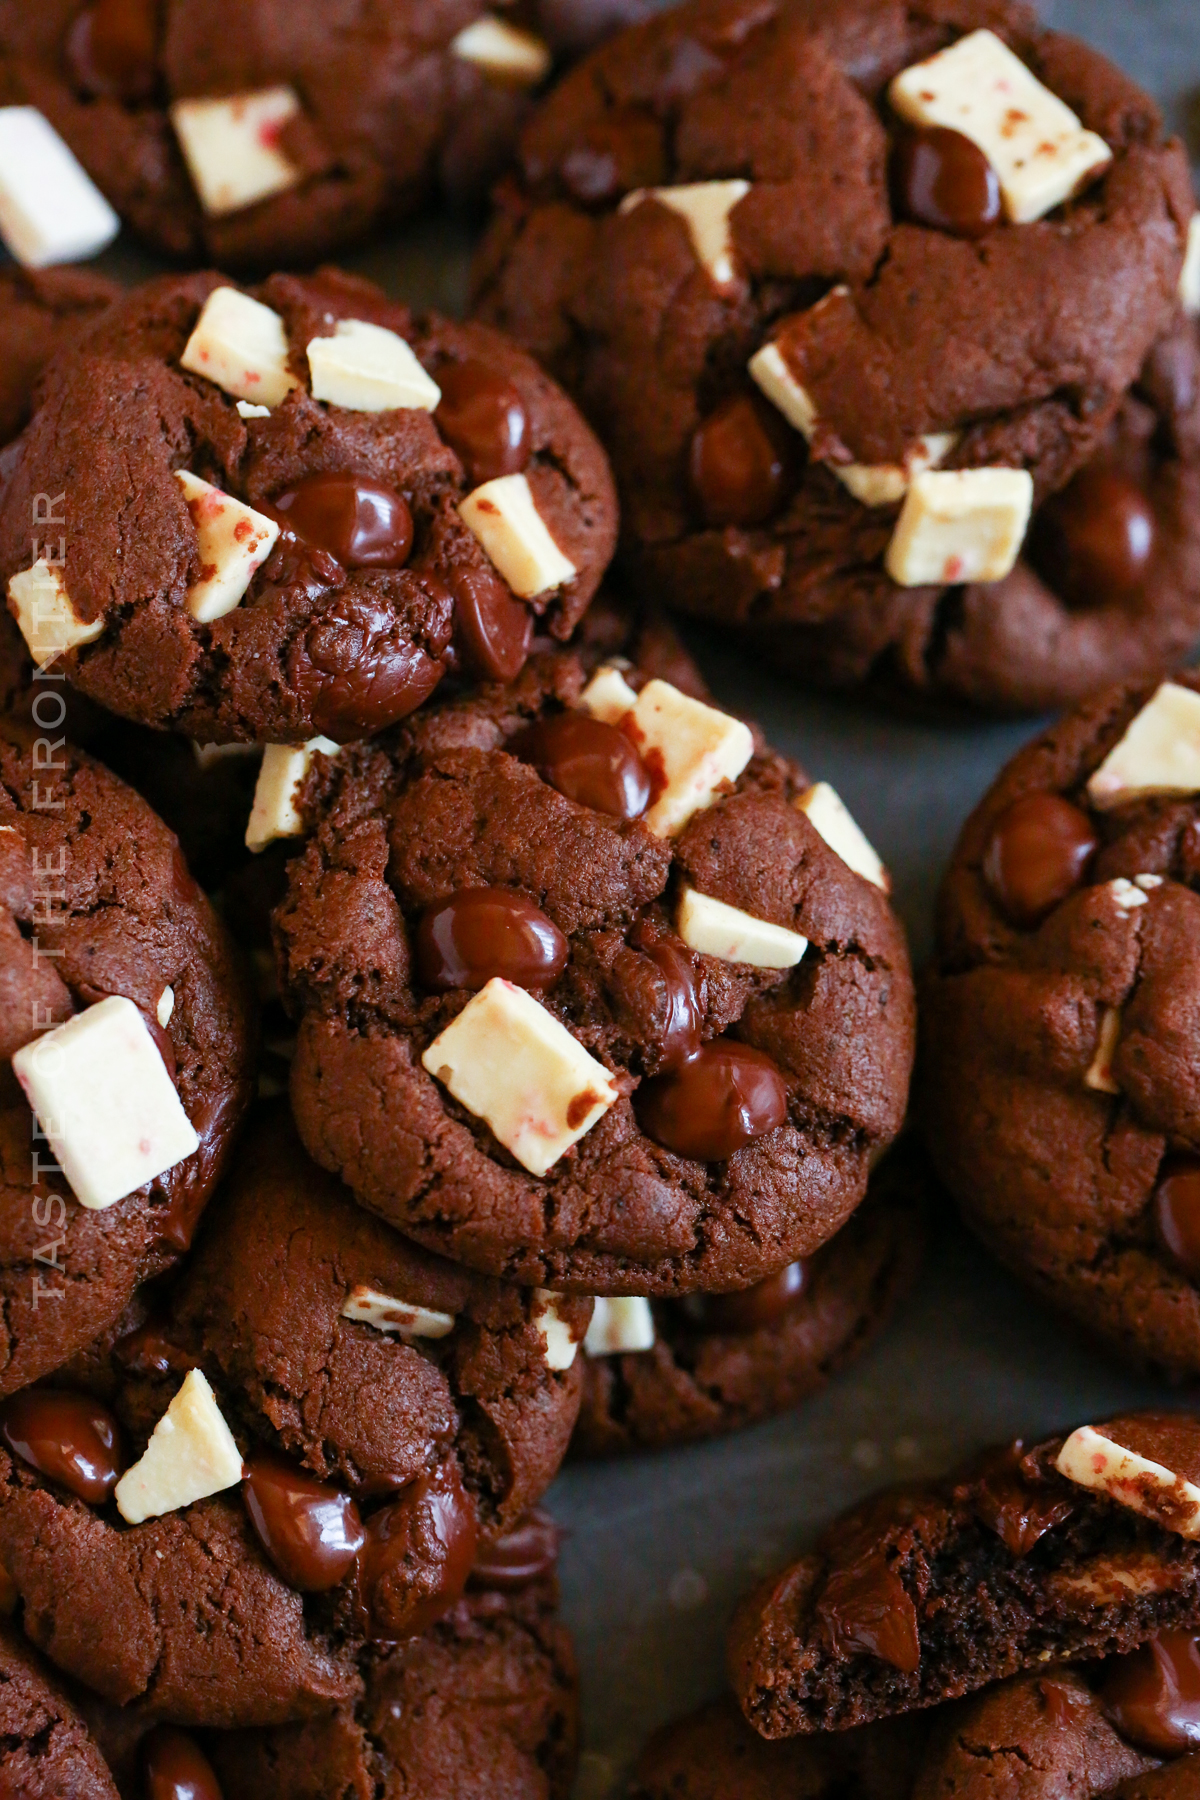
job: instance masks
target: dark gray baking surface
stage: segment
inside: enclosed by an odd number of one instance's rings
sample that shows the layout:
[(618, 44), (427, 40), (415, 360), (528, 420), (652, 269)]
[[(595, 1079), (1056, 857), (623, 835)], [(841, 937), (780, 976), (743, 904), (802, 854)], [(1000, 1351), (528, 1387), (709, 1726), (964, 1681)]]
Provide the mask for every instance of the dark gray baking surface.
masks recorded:
[[(580, 1781), (581, 1800), (608, 1795), (652, 1728), (715, 1692), (720, 1682), (723, 1632), (732, 1604), (757, 1576), (803, 1545), (834, 1513), (886, 1478), (938, 1469), (989, 1439), (1049, 1432), (1058, 1426), (1163, 1398), (1162, 1390), (1127, 1377), (1063, 1330), (947, 1221), (919, 1290), (869, 1357), (801, 1411), (720, 1443), (610, 1465), (570, 1468), (553, 1488), (549, 1505), (569, 1531), (562, 1562), (566, 1612), (579, 1646), (585, 1690), (586, 1751)], [(710, 634), (690, 636), (719, 698), (761, 720), (776, 743), (837, 787), (890, 866), (916, 957), (927, 951), (932, 894), (963, 818), (1001, 764), (1031, 732), (1031, 725), (939, 728), (885, 717), (853, 704), (820, 700), (762, 670)], [(1187, 135), (1200, 85), (1200, 0), (1059, 0), (1043, 14), (1108, 50), (1162, 99), (1176, 128)], [(350, 265), (418, 304), (460, 307), (471, 235), (461, 223), (431, 222), (354, 258)], [(102, 260), (123, 279), (151, 271), (151, 264), (123, 248)]]

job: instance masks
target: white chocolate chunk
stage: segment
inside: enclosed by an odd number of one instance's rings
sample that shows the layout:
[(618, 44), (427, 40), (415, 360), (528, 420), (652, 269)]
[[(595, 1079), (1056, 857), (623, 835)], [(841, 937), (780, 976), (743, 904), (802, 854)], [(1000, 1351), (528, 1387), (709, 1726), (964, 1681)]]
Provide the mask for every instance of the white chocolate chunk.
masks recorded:
[(205, 772), (223, 762), (232, 758), (241, 758), (261, 755), (260, 745), (239, 743), (222, 744), (202, 743), (191, 739), (193, 754), (199, 768)]
[(400, 409), (435, 411), (442, 400), (440, 388), (424, 368), (409, 343), (400, 334), (360, 319), (342, 319), (336, 323), (333, 334), (312, 339), (307, 347), (313, 398), (348, 410), (371, 413)]
[(1200, 792), (1200, 693), (1168, 680), (1160, 686), (1089, 780), (1086, 795), (1096, 810), (1110, 810), (1135, 800), (1160, 795), (1184, 796)]
[(11, 1060), (14, 1072), (78, 1201), (89, 1210), (104, 1210), (167, 1171), (199, 1148), (199, 1139), (185, 1112), (161, 1054), (138, 1008), (126, 997), (110, 996), (24, 1046)]
[(266, 560), (279, 537), (280, 525), (187, 471), (176, 471), (196, 531), (202, 572), (187, 594), (187, 608), (197, 623), (213, 622), (238, 606), (256, 571)]
[(578, 571), (556, 543), (539, 512), (526, 475), (518, 474), (492, 479), (469, 493), (458, 505), (459, 514), (513, 593), (523, 599), (533, 598), (573, 581)]
[(1119, 1444), (1094, 1427), (1084, 1426), (1073, 1432), (1065, 1442), (1055, 1462), (1059, 1473), (1078, 1485), (1107, 1494), (1114, 1501), (1142, 1515), (1154, 1519), (1184, 1538), (1200, 1539), (1200, 1488), (1183, 1476)]
[(607, 1112), (619, 1095), (609, 1073), (537, 999), (511, 983), (494, 976), (423, 1053), (422, 1064), (465, 1107), (486, 1122), (496, 1137), (529, 1172), (541, 1177)]
[(256, 404), (239, 399), (236, 403), (236, 409), (240, 417), (246, 420), (262, 417), (270, 417), (271, 409), (266, 406)]
[(1112, 1072), (1121, 1029), (1121, 1009), (1114, 1007), (1104, 1007), (1101, 1014), (1096, 1050), (1091, 1064), (1084, 1077), (1085, 1085), (1095, 1091), (1117, 1096), (1121, 1090)]
[(405, 1301), (362, 1285), (357, 1285), (351, 1289), (341, 1310), (343, 1317), (372, 1326), (377, 1331), (408, 1337), (444, 1338), (453, 1331), (456, 1321), (454, 1315)]
[(584, 1352), (590, 1357), (642, 1352), (651, 1349), (655, 1342), (655, 1326), (650, 1302), (645, 1297), (596, 1297), (593, 1316), (584, 1340)]
[(1147, 894), (1164, 885), (1165, 877), (1152, 873), (1141, 873), (1134, 877), (1135, 885)]
[(850, 869), (886, 893), (890, 891), (891, 881), (883, 862), (833, 787), (827, 782), (818, 782), (796, 798), (795, 805), (807, 818), (824, 841)]
[(626, 215), (647, 200), (653, 200), (677, 213), (687, 226), (696, 258), (718, 288), (730, 287), (735, 278), (736, 268), (730, 213), (749, 191), (750, 183), (743, 179), (707, 181), (633, 190), (620, 202), (619, 212)]
[(473, 64), (484, 76), (498, 85), (520, 88), (534, 88), (547, 78), (552, 66), (551, 50), (543, 39), (491, 14), (485, 14), (460, 31), (450, 42), (450, 53)]
[(179, 362), (185, 370), (211, 380), (232, 396), (270, 408), (281, 403), (292, 388), (300, 384), (288, 368), (288, 346), (283, 319), (270, 308), (231, 287), (219, 287), (208, 296)]
[(1028, 526), (1033, 500), (1033, 480), (1028, 471), (997, 467), (948, 471), (927, 471), (913, 478), (884, 560), (887, 572), (898, 585), (906, 587), (999, 581), (1010, 573), (1018, 557)]
[(242, 1481), (245, 1472), (240, 1452), (203, 1373), (191, 1369), (156, 1427), (141, 1458), (126, 1471), (113, 1492), (118, 1511), (133, 1526), (224, 1491)]
[(637, 693), (626, 681), (620, 669), (613, 665), (606, 665), (598, 669), (581, 696), (581, 707), (602, 722), (616, 724), (636, 706)]
[(245, 837), (246, 847), (257, 854), (273, 841), (303, 835), (304, 824), (297, 807), (298, 796), (311, 767), (314, 754), (319, 752), (331, 758), (339, 754), (339, 745), (326, 737), (316, 736), (300, 746), (270, 745), (265, 748)]
[(1113, 160), (1105, 140), (1084, 128), (1075, 113), (1043, 84), (993, 32), (983, 28), (965, 36), (944, 51), (899, 73), (889, 88), (890, 103), (901, 118), (916, 126), (954, 129), (975, 143), (995, 169), (1007, 215), (1015, 224), (1035, 221), (1075, 194)]
[(41, 558), (29, 569), (18, 572), (8, 582), (8, 595), (14, 615), (35, 663), (44, 668), (71, 648), (97, 640), (106, 628), (103, 617), (87, 623), (76, 617), (61, 570)]
[(156, 1017), (158, 1025), (165, 1030), (173, 1013), (175, 1004), (175, 998), (173, 990), (170, 986), (165, 986), (160, 995), (156, 1007)]
[(1148, 904), (1148, 895), (1140, 885), (1123, 878), (1116, 878), (1107, 885), (1118, 910), (1126, 914)]
[(170, 106), (171, 120), (201, 205), (210, 217), (220, 217), (234, 213), (299, 184), (303, 173), (281, 149), (279, 140), (283, 126), (300, 112), (300, 101), (292, 87), (277, 86), (219, 98), (180, 99)]
[(755, 917), (739, 909), (687, 887), (680, 901), (677, 917), (677, 930), (684, 942), (697, 951), (723, 960), (768, 969), (788, 969), (798, 964), (807, 950), (808, 940), (794, 931)]
[(1190, 317), (1200, 316), (1200, 211), (1190, 217), (1187, 233), (1184, 262), (1180, 277), (1178, 293), (1181, 306), (1185, 314)]
[[(825, 465), (862, 504), (872, 507), (894, 504), (903, 499), (914, 476), (943, 462), (959, 441), (958, 432), (928, 433), (911, 446), (903, 465), (850, 463)], [(750, 360), (747, 370), (765, 396), (775, 405), (789, 423), (810, 443), (817, 432), (818, 414), (812, 398), (794, 376), (776, 343), (765, 343)]]
[(91, 258), (111, 243), (120, 229), (120, 219), (61, 137), (38, 110), (29, 106), (0, 107), (0, 237), (14, 258), (26, 267), (37, 268)]
[(568, 1326), (559, 1313), (557, 1304), (559, 1297), (552, 1290), (534, 1289), (532, 1320), (544, 1340), (546, 1364), (552, 1371), (565, 1371), (573, 1365), (579, 1347)]
[(685, 694), (667, 682), (655, 678), (638, 695), (627, 728), (645, 758), (655, 766), (664, 784), (661, 792), (644, 816), (644, 823), (656, 836), (675, 836), (695, 813), (708, 807), (725, 787), (736, 782), (753, 754), (753, 737), (745, 723)]

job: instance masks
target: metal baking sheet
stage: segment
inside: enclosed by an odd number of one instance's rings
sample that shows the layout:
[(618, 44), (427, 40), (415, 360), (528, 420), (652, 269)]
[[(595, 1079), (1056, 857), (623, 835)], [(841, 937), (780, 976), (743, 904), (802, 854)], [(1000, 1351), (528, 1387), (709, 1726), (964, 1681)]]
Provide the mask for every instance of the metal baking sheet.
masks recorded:
[[(565, 1470), (548, 1503), (568, 1532), (562, 1563), (565, 1611), (578, 1643), (584, 1686), (585, 1745), (579, 1800), (599, 1800), (615, 1790), (650, 1729), (718, 1691), (724, 1631), (732, 1605), (755, 1578), (802, 1546), (839, 1510), (886, 1479), (938, 1470), (983, 1443), (1013, 1435), (1043, 1433), (1092, 1415), (1164, 1400), (1162, 1389), (1124, 1375), (1027, 1297), (947, 1216), (939, 1219), (927, 1273), (880, 1344), (820, 1397), (791, 1415), (714, 1444)], [(716, 633), (687, 632), (719, 699), (760, 719), (775, 743), (836, 785), (892, 869), (916, 960), (928, 953), (933, 893), (963, 818), (1001, 765), (1035, 728), (1032, 724), (937, 727), (810, 695), (725, 645)], [(1059, 0), (1042, 9), (1048, 22), (1092, 40), (1150, 88), (1195, 149), (1200, 131), (1200, 0)], [(473, 228), (461, 219), (430, 220), (347, 261), (413, 304), (462, 310)], [(152, 261), (119, 244), (102, 263), (124, 280), (155, 272)]]

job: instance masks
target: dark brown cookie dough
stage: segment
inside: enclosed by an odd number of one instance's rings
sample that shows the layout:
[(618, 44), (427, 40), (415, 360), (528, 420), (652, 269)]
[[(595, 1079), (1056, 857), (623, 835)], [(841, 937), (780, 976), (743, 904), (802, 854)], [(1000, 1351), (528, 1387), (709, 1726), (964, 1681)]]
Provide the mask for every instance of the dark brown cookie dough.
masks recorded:
[(118, 1792), (104, 1759), (74, 1706), (50, 1671), (12, 1625), (0, 1621), (0, 1791), (16, 1800), (118, 1800)]
[[(973, 1228), (1010, 1268), (1127, 1360), (1181, 1379), (1200, 1375), (1200, 1086), (1196, 1050), (1200, 1012), (1200, 795), (1145, 797), (1102, 810), (1088, 798), (1088, 781), (1156, 689), (1109, 689), (1070, 714), (1013, 759), (965, 825), (940, 898), (937, 957), (925, 984), (924, 1045), (918, 1102), (934, 1162)], [(1101, 1031), (1116, 1032), (1113, 1066), (1105, 1080), (1097, 1059)], [(1189, 695), (1200, 689), (1200, 678), (1186, 673), (1174, 679)]]
[(812, 1256), (753, 1287), (731, 1295), (699, 1295), (654, 1304), (655, 1345), (645, 1351), (584, 1357), (583, 1399), (571, 1451), (581, 1457), (603, 1456), (717, 1436), (793, 1407), (823, 1387), (832, 1374), (870, 1344), (917, 1273), (924, 1241), (925, 1180), (902, 1148), (892, 1152), (872, 1178), (865, 1202), (833, 1239)]
[[(111, 710), (146, 724), (174, 727), (201, 742), (359, 738), (403, 716), (429, 696), (449, 666), (494, 676), (517, 669), (535, 616), (554, 637), (568, 636), (596, 590), (611, 552), (617, 520), (604, 454), (564, 394), (517, 348), (480, 327), (414, 317), (370, 284), (328, 270), (308, 280), (276, 275), (255, 293), (286, 325), (291, 370), (299, 383), (266, 417), (243, 418), (221, 386), (183, 371), (179, 360), (218, 276), (163, 277), (128, 294), (56, 364), (0, 511), (0, 562), (7, 579), (32, 564), (30, 524), (39, 494), (65, 495), (65, 588), (77, 619), (104, 622), (103, 634), (59, 659), (73, 684)], [(331, 530), (308, 522), (306, 540), (285, 529), (239, 605), (205, 624), (192, 617), (185, 595), (212, 571), (200, 561), (196, 527), (174, 472), (185, 469), (256, 508), (299, 492), (316, 477), (341, 474), (383, 488), (390, 514), (386, 547), (361, 542), (356, 526), (335, 557), (312, 537)], [(361, 320), (407, 339), (436, 376), (456, 364), (469, 391), (452, 415), (409, 408), (370, 413), (319, 403), (308, 394), (306, 347), (343, 320)], [(491, 475), (503, 430), (512, 474), (524, 473), (543, 522), (578, 573), (528, 603), (517, 601), (457, 512), (457, 502)], [(482, 428), (472, 422), (470, 396), (484, 390), (503, 402)], [(442, 427), (464, 448), (465, 464), (441, 432)]]
[[(47, 732), (39, 734), (11, 723), (0, 725), (0, 911), (4, 1078), (0, 1110), (0, 1278), (4, 1317), (0, 1393), (8, 1393), (56, 1368), (117, 1319), (139, 1281), (168, 1267), (187, 1246), (204, 1205), (224, 1169), (251, 1092), (253, 1033), (240, 967), (219, 921), (185, 869), (174, 838), (139, 797), (103, 769)], [(98, 1211), (79, 1206), (40, 1136), (7, 1060), (42, 1031), (109, 995), (123, 995), (140, 1008), (174, 1067), (174, 1083), (202, 1147), (149, 1185)], [(164, 1030), (157, 1020), (157, 1006), (167, 986), (175, 1000)], [(46, 683), (42, 718), (56, 718), (57, 690)]]
[[(427, 1246), (498, 1275), (575, 1292), (667, 1294), (750, 1285), (828, 1240), (860, 1203), (871, 1164), (900, 1127), (914, 1022), (904, 934), (881, 890), (849, 869), (792, 802), (808, 787), (796, 768), (758, 742), (743, 775), (672, 837), (657, 836), (637, 817), (653, 784), (628, 733), (609, 726), (604, 749), (642, 789), (633, 816), (614, 816), (625, 801), (606, 780), (599, 806), (570, 798), (511, 751), (518, 732), (578, 710), (586, 674), (571, 653), (538, 656), (517, 682), (427, 710), (388, 740), (315, 765), (302, 802), (315, 834), (289, 866), (289, 894), (275, 914), (281, 993), (300, 1022), (291, 1096), (309, 1153), (346, 1179), (364, 1204)], [(468, 971), (464, 984), (437, 991), (414, 931), (429, 909), (464, 889), (504, 886), (510, 906), (536, 905), (542, 939), (567, 966), (524, 977), (617, 1085), (616, 1103), (541, 1177), (533, 1176), (421, 1066), (421, 1056), (499, 965)], [(793, 970), (755, 968), (688, 951), (671, 925), (683, 885), (808, 938), (809, 948)], [(711, 1121), (714, 1141), (698, 1142), (687, 1119)], [(713, 1086), (686, 1101), (688, 1072)]]
[[(1142, 1414), (1083, 1429), (1030, 1448), (1019, 1443), (987, 1452), (941, 1481), (912, 1483), (876, 1494), (841, 1517), (822, 1534), (814, 1551), (763, 1581), (740, 1606), (729, 1633), (728, 1664), (733, 1690), (750, 1724), (766, 1738), (784, 1738), (849, 1727), (937, 1705), (1047, 1662), (1130, 1655), (1155, 1637), (1181, 1662), (1173, 1676), (1193, 1709), (1200, 1698), (1199, 1510), (1193, 1505), (1200, 1468), (1200, 1421), (1189, 1416)], [(1127, 1735), (1144, 1742), (1145, 1724)], [(1190, 1747), (1175, 1734), (1174, 1751)]]
[(118, 285), (90, 269), (63, 267), (32, 271), (8, 266), (0, 272), (0, 444), (7, 445), (26, 423), (32, 406), (36, 382), (48, 360), (69, 342), (74, 332), (102, 312), (121, 294)]
[[(642, 588), (672, 605), (736, 626), (808, 677), (853, 686), (869, 680), (1008, 710), (1078, 696), (1080, 680), (1113, 671), (1133, 649), (1164, 664), (1197, 620), (1189, 472), (1162, 446), (1151, 489), (1162, 539), (1154, 580), (1116, 606), (1065, 607), (1022, 567), (999, 588), (897, 588), (881, 566), (898, 508), (862, 504), (832, 472), (835, 464), (896, 465), (925, 433), (961, 432), (943, 467), (1027, 467), (1042, 501), (1100, 452), (1150, 350), (1171, 321), (1192, 199), (1185, 161), (1147, 96), (1086, 45), (1039, 28), (1030, 12), (1005, 0), (833, 0), (816, 8), (787, 0), (689, 0), (599, 50), (563, 81), (522, 133), (518, 179), (507, 187), (476, 273), (476, 311), (532, 348), (578, 398), (610, 450), (622, 496), (625, 553)], [(974, 240), (904, 218), (888, 187), (897, 122), (884, 97), (896, 73), (981, 26), (994, 31), (1112, 147), (1113, 163), (1079, 198), (1034, 224), (1004, 225)], [(751, 183), (730, 214), (733, 277), (719, 288), (697, 260), (684, 221), (660, 204), (619, 205), (634, 190), (732, 178)], [(811, 451), (750, 380), (749, 358), (785, 331), (793, 374), (814, 400), (819, 422)], [(845, 297), (815, 311), (817, 301), (844, 285)]]

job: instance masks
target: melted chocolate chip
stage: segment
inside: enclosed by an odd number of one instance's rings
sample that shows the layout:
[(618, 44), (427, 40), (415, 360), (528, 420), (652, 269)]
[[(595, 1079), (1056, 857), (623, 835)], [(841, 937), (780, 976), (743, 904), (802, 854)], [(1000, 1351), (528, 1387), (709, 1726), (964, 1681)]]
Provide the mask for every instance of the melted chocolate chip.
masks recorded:
[(757, 1138), (781, 1126), (787, 1120), (787, 1088), (779, 1069), (765, 1053), (729, 1039), (720, 1039), (706, 1045), (678, 1069), (643, 1083), (637, 1094), (637, 1115), (646, 1134), (677, 1154), (703, 1161), (724, 1161)]
[(986, 883), (1008, 918), (1018, 926), (1033, 927), (1081, 885), (1100, 841), (1088, 815), (1058, 795), (1037, 792), (1018, 799), (998, 818), (981, 864)]
[(573, 801), (619, 819), (633, 819), (642, 816), (651, 798), (651, 776), (635, 745), (619, 727), (593, 718), (585, 713), (569, 711), (543, 719), (519, 733), (507, 746), (510, 753), (535, 767), (544, 780)]
[(909, 220), (962, 238), (979, 239), (999, 225), (1002, 210), (999, 178), (985, 155), (973, 141), (954, 130), (941, 127), (919, 128), (904, 127), (897, 134), (893, 148), (891, 169), (894, 200), (898, 213)]
[(717, 1333), (747, 1334), (777, 1323), (809, 1292), (813, 1265), (811, 1259), (801, 1259), (788, 1265), (777, 1274), (740, 1292), (698, 1296), (700, 1322), (705, 1330)]
[(360, 1620), (364, 1634), (374, 1641), (391, 1642), (424, 1632), (461, 1596), (474, 1563), (477, 1544), (475, 1508), (463, 1489), (456, 1464), (451, 1463), (411, 1483), (398, 1499), (372, 1515), (366, 1525), (366, 1538), (357, 1563), (357, 1595)]
[(1067, 601), (1081, 608), (1122, 603), (1141, 588), (1147, 578), (1155, 547), (1156, 521), (1151, 503), (1140, 485), (1119, 470), (1099, 462), (1085, 468), (1040, 510), (1031, 538), (1030, 556), (1039, 572)]
[(1172, 1756), (1200, 1748), (1200, 1640), (1189, 1632), (1165, 1631), (1131, 1655), (1111, 1660), (1105, 1667), (1099, 1690), (1101, 1702), (1114, 1727), (1133, 1744), (1156, 1755)]
[(479, 1550), (470, 1578), (472, 1585), (505, 1592), (518, 1591), (552, 1571), (557, 1563), (561, 1531), (554, 1519), (540, 1509), (532, 1512), (508, 1534)]
[(141, 1756), (145, 1800), (222, 1800), (222, 1791), (211, 1765), (191, 1736), (175, 1727), (158, 1725), (143, 1741)]
[(471, 482), (477, 484), (523, 471), (530, 460), (529, 419), (519, 393), (513, 384), (478, 360), (444, 363), (436, 373), (442, 397), (434, 418), (442, 436), (461, 459)]
[(1024, 1557), (1045, 1534), (1070, 1517), (1074, 1510), (1073, 1502), (1037, 1490), (1026, 1478), (1022, 1470), (1023, 1444), (1019, 1442), (985, 1454), (972, 1469), (972, 1479), (965, 1489), (976, 1516), (999, 1537), (1014, 1557)]
[(881, 1554), (869, 1554), (830, 1573), (815, 1609), (829, 1636), (834, 1655), (842, 1658), (860, 1652), (876, 1657), (904, 1673), (913, 1673), (920, 1665), (920, 1641), (915, 1607), (902, 1582)]
[(158, 40), (158, 0), (97, 0), (77, 16), (67, 37), (66, 54), (74, 78), (85, 93), (130, 102), (148, 99), (155, 90)]
[(371, 734), (415, 711), (436, 688), (444, 670), (441, 658), (451, 638), (451, 596), (436, 578), (426, 573), (407, 573), (399, 580), (410, 580), (422, 604), (429, 607), (427, 628), (416, 643), (388, 601), (361, 591), (337, 596), (309, 628), (303, 646), (308, 663), (311, 716), (317, 730), (343, 742)]
[(106, 1406), (88, 1395), (52, 1389), (25, 1389), (10, 1397), (0, 1408), (0, 1439), (18, 1457), (52, 1481), (57, 1482), (91, 1505), (101, 1505), (109, 1498), (121, 1474), (123, 1465), (121, 1433), (116, 1419)]
[(321, 1483), (276, 1453), (261, 1452), (249, 1457), (243, 1495), (246, 1510), (266, 1553), (290, 1585), (304, 1592), (320, 1592), (337, 1585), (351, 1570), (366, 1538), (353, 1498), (329, 1484)]
[(760, 525), (782, 505), (788, 485), (787, 450), (776, 422), (756, 398), (741, 393), (721, 403), (694, 432), (689, 453), (689, 478), (707, 525), (715, 527)]
[(698, 1054), (701, 1047), (701, 1009), (695, 986), (692, 963), (682, 945), (665, 937), (655, 937), (643, 923), (638, 924), (630, 934), (630, 944), (642, 952), (656, 967), (662, 996), (661, 1017), (657, 1040), (660, 1053), (668, 1069), (682, 1066)]
[(530, 899), (515, 890), (495, 887), (461, 890), (423, 911), (413, 940), (418, 978), (424, 987), (440, 992), (456, 988), (479, 989), (496, 975), (526, 989), (544, 989), (558, 980), (566, 966), (570, 949), (563, 933)]
[(323, 550), (345, 568), (377, 568), (398, 569), (406, 563), (413, 544), (413, 517), (402, 495), (368, 478), (344, 472), (314, 474), (280, 493), (263, 509), (309, 546)]
[(1169, 1158), (1163, 1165), (1153, 1199), (1153, 1216), (1158, 1239), (1190, 1279), (1200, 1283), (1200, 1158), (1178, 1156)]
[(533, 619), (528, 607), (516, 599), (497, 573), (485, 569), (463, 568), (452, 571), (446, 578), (454, 601), (455, 638), (468, 673), (486, 680), (510, 681), (520, 673), (528, 656), (533, 633)]

